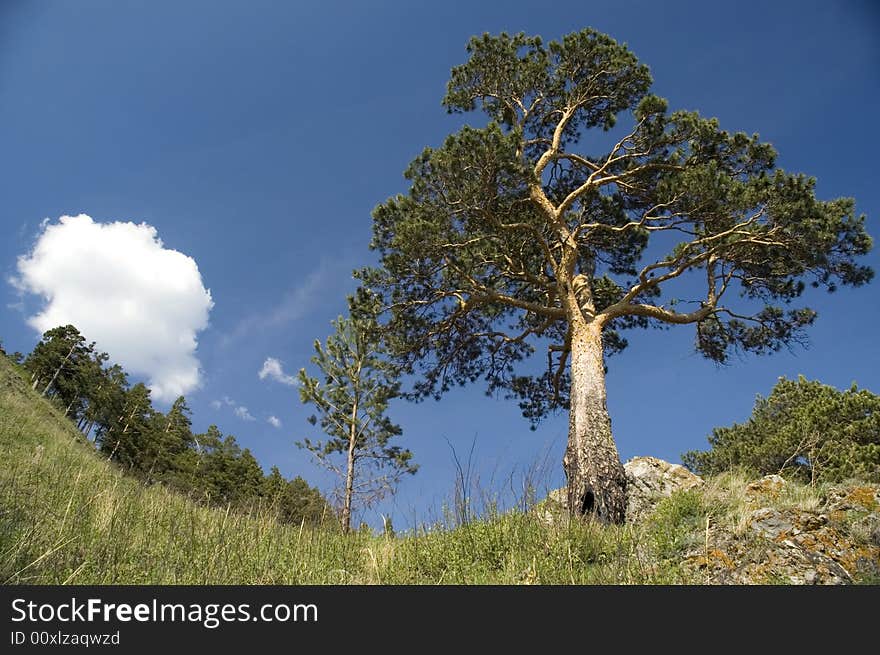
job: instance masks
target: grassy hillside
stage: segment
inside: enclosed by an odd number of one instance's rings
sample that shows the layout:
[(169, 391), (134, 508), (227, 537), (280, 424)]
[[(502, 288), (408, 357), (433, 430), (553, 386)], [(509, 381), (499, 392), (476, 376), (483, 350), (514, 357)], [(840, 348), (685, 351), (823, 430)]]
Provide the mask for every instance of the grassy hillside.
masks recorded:
[[(257, 506), (248, 514), (206, 508), (159, 486), (145, 486), (107, 463), (56, 408), (30, 390), (22, 374), (4, 358), (0, 359), (0, 584), (278, 584), (375, 583), (429, 584), (446, 583), (485, 584), (695, 583), (718, 581), (716, 569), (728, 566), (714, 541), (714, 534), (741, 534), (753, 508), (742, 491), (747, 481), (723, 475), (703, 492), (678, 494), (660, 504), (652, 519), (640, 524), (609, 528), (558, 520), (550, 527), (541, 518), (542, 512), (513, 513), (485, 518), (454, 529), (438, 526), (391, 538), (360, 532), (344, 538), (337, 530), (281, 525)], [(795, 511), (819, 507), (824, 490), (793, 486), (774, 497), (774, 507)], [(870, 544), (871, 532), (862, 527), (861, 543)], [(869, 511), (853, 513), (855, 522)], [(765, 581), (787, 581), (775, 579), (771, 570)], [(854, 580), (872, 580), (855, 574)]]
[(556, 539), (552, 573), (546, 556), (543, 531), (531, 516), (513, 515), (451, 531), (393, 538), (360, 533), (344, 538), (335, 530), (281, 525), (257, 507), (248, 515), (203, 507), (157, 485), (147, 487), (107, 463), (57, 409), (29, 389), (25, 380), (9, 362), (0, 357), (0, 521), (0, 582), (97, 584), (128, 583), (204, 584), (411, 583), (505, 583), (536, 579), (539, 573), (548, 582), (596, 582), (616, 580), (621, 576), (632, 581), (647, 579), (642, 573), (597, 560), (617, 552), (623, 557), (630, 539), (627, 529), (601, 533), (582, 526)]

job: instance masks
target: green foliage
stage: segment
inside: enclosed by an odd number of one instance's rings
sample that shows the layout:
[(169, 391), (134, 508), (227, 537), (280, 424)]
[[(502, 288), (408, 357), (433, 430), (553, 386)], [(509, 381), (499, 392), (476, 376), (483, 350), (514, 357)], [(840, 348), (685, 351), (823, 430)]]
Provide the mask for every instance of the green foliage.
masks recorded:
[(332, 510), (317, 488), (311, 487), (302, 477), (298, 476), (291, 480), (285, 480), (276, 466), (271, 468), (270, 474), (264, 478), (262, 496), (276, 510), (278, 520), (283, 523), (293, 523), (299, 525), (304, 522), (313, 526), (322, 525), (332, 514)]
[(150, 391), (144, 383), (138, 383), (130, 389), (120, 388), (120, 398), (114, 398), (114, 401), (121, 401), (121, 413), (111, 417), (107, 424), (99, 426), (96, 439), (100, 449), (108, 454), (108, 458), (117, 462), (125, 469), (144, 474), (149, 474), (148, 458), (146, 453), (151, 432), (156, 426), (156, 413), (151, 404)]
[(374, 319), (362, 314), (358, 317), (339, 318), (332, 322), (335, 331), (324, 344), (315, 340), (313, 361), (323, 379), (310, 376), (304, 368), (299, 371), (300, 396), (303, 403), (314, 405), (321, 417), (311, 416), (309, 421), (313, 426), (318, 422), (327, 439), (314, 441), (308, 438), (296, 444), (312, 453), (320, 464), (338, 476), (343, 529), (349, 531), (352, 509), (355, 504), (366, 507), (393, 491), (402, 475), (415, 473), (418, 468), (412, 461), (412, 452), (390, 442), (393, 438), (401, 435), (403, 431), (386, 416), (389, 402), (398, 395), (397, 369), (385, 358), (380, 334)]
[[(266, 480), (260, 465), (247, 448), (242, 450), (233, 435), (224, 436), (216, 426), (211, 426), (205, 434), (193, 434), (190, 413), (185, 397), (178, 397), (166, 414), (153, 408), (149, 388), (141, 382), (129, 387), (127, 375), (119, 365), (109, 364), (108, 354), (97, 352), (72, 324), (47, 331), (24, 363), (32, 388), (46, 397), (78, 427), (86, 438), (93, 436), (96, 449), (126, 472), (148, 483), (162, 483), (210, 504), (244, 508), (264, 498)], [(290, 488), (272, 502), (285, 521), (315, 521), (325, 510), (326, 502), (317, 490), (311, 488), (300, 478), (282, 482)]]
[[(852, 199), (818, 200), (813, 179), (776, 168), (774, 148), (753, 135), (723, 131), (716, 120), (683, 111), (669, 112), (666, 101), (650, 94), (651, 74), (625, 46), (590, 28), (550, 43), (522, 34), (473, 37), (468, 46), (468, 62), (453, 68), (443, 103), (450, 112), (484, 111), (484, 125), (465, 126), (436, 148), (426, 148), (405, 171), (411, 188), (374, 209), (372, 248), (379, 252), (379, 266), (356, 272), (366, 285), (360, 300), (381, 306), (389, 349), (406, 372), (418, 374), (408, 398), (439, 396), (453, 386), (483, 380), (489, 388), (519, 399), (524, 415), (533, 421), (568, 403), (571, 382), (567, 369), (573, 323), (599, 321), (607, 355), (627, 346), (619, 331), (663, 324), (695, 324), (697, 351), (714, 361), (725, 362), (732, 351), (768, 353), (801, 340), (817, 314), (807, 307), (790, 307), (809, 284), (833, 291), (840, 285), (862, 286), (874, 272), (856, 261), (873, 245)], [(678, 286), (684, 278), (705, 280), (705, 296), (694, 300)], [(590, 130), (615, 130), (611, 149), (595, 149)], [(547, 354), (547, 372), (521, 364), (541, 349)]]
[(224, 505), (228, 504), (239, 505), (260, 496), (264, 482), (262, 471), (248, 449), (242, 450), (232, 435), (222, 436), (216, 426), (210, 426), (208, 431), (203, 437), (202, 480), (205, 496), (215, 503)]
[(648, 522), (651, 541), (658, 560), (662, 563), (677, 563), (682, 560), (686, 552), (699, 542), (699, 529), (705, 526), (705, 520), (709, 513), (701, 493), (691, 490), (675, 493), (658, 503)]
[(686, 452), (681, 459), (691, 470), (704, 475), (740, 468), (756, 474), (783, 473), (802, 481), (819, 482), (837, 482), (851, 477), (880, 483), (880, 397), (855, 385), (844, 392), (816, 381), (810, 381), (801, 376), (795, 381), (781, 378), (767, 398), (758, 397), (752, 415), (746, 423), (715, 429), (709, 439), (711, 450)]
[(89, 393), (96, 385), (96, 380), (100, 374), (101, 364), (108, 358), (105, 353), (95, 354), (94, 343), (88, 345), (84, 338), (74, 326), (67, 325), (54, 328), (46, 332), (31, 354), (25, 359), (25, 367), (31, 374), (34, 389), (38, 390), (45, 396), (57, 399), (60, 405), (66, 408), (64, 413), (76, 416), (82, 411)]

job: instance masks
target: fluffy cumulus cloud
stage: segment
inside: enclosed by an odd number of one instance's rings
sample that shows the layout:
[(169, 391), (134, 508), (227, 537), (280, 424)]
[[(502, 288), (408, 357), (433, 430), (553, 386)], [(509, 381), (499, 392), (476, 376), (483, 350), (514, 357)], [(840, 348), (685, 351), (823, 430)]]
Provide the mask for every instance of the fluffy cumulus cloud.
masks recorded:
[(239, 418), (243, 420), (250, 421), (256, 420), (254, 416), (252, 416), (247, 407), (243, 406), (237, 406), (234, 410), (234, 414)]
[(272, 426), (277, 429), (282, 427), (282, 423), (280, 419), (273, 415), (267, 418), (267, 422)]
[(146, 377), (155, 399), (168, 401), (197, 388), (200, 383), (200, 368), (196, 354), (198, 333), (207, 327), (209, 314), (213, 304), (210, 291), (205, 288), (196, 263), (191, 257), (172, 249), (165, 248), (155, 228), (145, 223), (120, 222), (100, 223), (81, 213), (77, 216), (62, 216), (58, 222), (45, 224), (31, 252), (18, 258), (16, 275), (10, 281), (23, 292), (41, 296), (45, 301), (40, 311), (27, 320), (40, 333), (59, 325), (72, 324), (87, 338), (133, 375)]
[(261, 370), (257, 373), (260, 380), (268, 378), (285, 385), (294, 386), (298, 385), (295, 377), (285, 373), (281, 363), (278, 359), (271, 357), (267, 357), (263, 364)]

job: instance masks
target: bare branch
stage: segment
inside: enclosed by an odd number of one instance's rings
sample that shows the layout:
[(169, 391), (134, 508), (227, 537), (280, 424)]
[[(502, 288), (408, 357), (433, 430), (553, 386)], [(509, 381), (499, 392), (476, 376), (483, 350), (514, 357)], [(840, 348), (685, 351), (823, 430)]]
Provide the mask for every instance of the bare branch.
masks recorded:
[(652, 305), (628, 303), (619, 308), (615, 305), (608, 309), (617, 308), (612, 311), (607, 310), (600, 315), (603, 324), (614, 318), (627, 315), (636, 316), (641, 316), (675, 324), (686, 324), (698, 322), (703, 320), (716, 311), (712, 305), (704, 305), (699, 309), (689, 313), (681, 313)]

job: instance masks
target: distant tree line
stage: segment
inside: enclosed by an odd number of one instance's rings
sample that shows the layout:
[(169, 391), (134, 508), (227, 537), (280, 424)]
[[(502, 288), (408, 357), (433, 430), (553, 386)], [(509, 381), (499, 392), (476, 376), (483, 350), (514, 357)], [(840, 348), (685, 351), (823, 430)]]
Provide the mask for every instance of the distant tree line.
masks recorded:
[[(259, 502), (276, 510), (280, 521), (316, 524), (333, 515), (322, 494), (299, 476), (287, 481), (275, 466), (267, 476), (249, 449), (240, 447), (233, 435), (224, 435), (215, 424), (199, 435), (192, 431), (191, 412), (183, 395), (177, 398), (166, 414), (153, 408), (149, 388), (141, 382), (130, 386), (127, 373), (117, 364), (110, 364), (108, 354), (96, 350), (94, 342), (89, 343), (73, 325), (65, 325), (47, 331), (31, 353), (23, 358), (23, 367), (29, 373), (32, 388), (51, 400), (104, 455), (126, 471), (149, 483), (163, 483), (207, 504), (240, 508), (250, 507)], [(9, 357), (18, 364), (20, 357)]]

